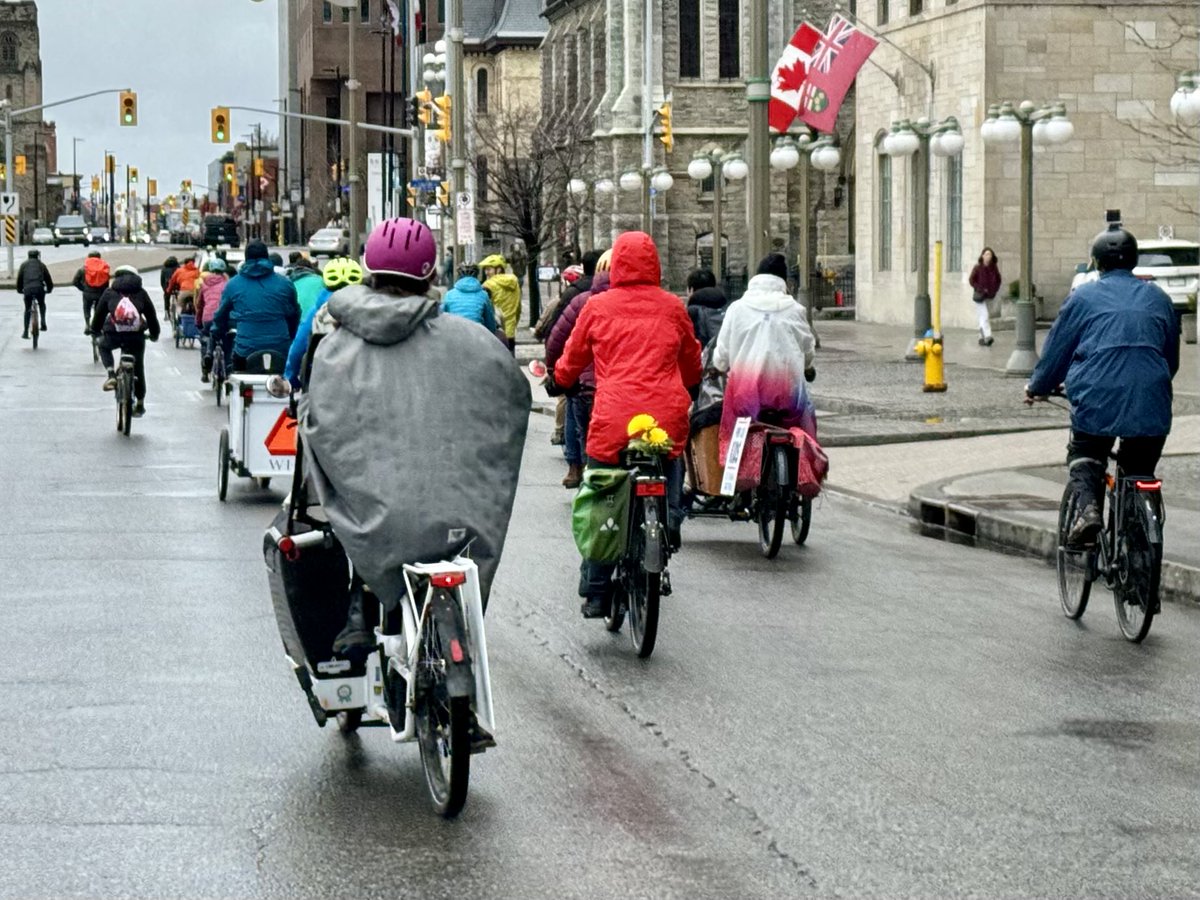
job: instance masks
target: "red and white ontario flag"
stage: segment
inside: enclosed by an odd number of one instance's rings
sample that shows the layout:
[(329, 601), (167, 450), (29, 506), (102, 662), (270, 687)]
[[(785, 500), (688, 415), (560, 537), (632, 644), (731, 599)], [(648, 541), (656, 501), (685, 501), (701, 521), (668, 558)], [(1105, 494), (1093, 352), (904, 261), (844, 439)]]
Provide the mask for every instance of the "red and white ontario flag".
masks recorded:
[(823, 36), (821, 31), (805, 21), (799, 27), (785, 48), (772, 73), (770, 99), (768, 113), (770, 127), (779, 132), (785, 132), (802, 109), (802, 90), (814, 52)]

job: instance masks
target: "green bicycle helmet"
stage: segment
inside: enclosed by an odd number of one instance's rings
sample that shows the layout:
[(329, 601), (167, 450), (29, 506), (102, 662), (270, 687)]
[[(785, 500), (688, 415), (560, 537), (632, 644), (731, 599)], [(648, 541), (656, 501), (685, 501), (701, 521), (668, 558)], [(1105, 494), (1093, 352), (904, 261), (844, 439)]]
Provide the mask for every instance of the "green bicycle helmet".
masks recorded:
[(329, 260), (321, 272), (325, 286), (331, 290), (336, 290), (348, 285), (361, 284), (364, 278), (364, 271), (361, 265), (355, 260), (349, 257), (337, 257)]

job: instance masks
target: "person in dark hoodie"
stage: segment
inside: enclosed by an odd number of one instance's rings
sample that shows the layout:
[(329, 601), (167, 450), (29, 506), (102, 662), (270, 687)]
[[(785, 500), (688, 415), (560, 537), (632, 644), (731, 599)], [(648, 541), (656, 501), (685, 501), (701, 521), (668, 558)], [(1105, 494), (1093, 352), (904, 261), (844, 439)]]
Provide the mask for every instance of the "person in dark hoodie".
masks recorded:
[(268, 351), (278, 353), (281, 361), (285, 360), (298, 328), (301, 315), (295, 286), (286, 278), (276, 273), (269, 257), (266, 245), (259, 239), (247, 244), (245, 262), (223, 291), (221, 304), (211, 322), (214, 335), (223, 336), (233, 327), (237, 330), (231, 357), (232, 371), (244, 371), (248, 357), (257, 352)]
[(497, 329), (497, 323), (492, 302), (478, 278), (478, 267), (474, 265), (464, 265), (459, 267), (459, 277), (453, 288), (442, 298), (442, 311), (447, 314), (460, 316), (481, 325), (494, 335)]
[(16, 287), (17, 292), (22, 295), (25, 307), (23, 339), (28, 340), (31, 316), (40, 314), (40, 326), (42, 331), (47, 330), (46, 317), (46, 294), (53, 292), (53, 281), (49, 271), (40, 258), (40, 251), (32, 248), (28, 253), (28, 258), (18, 269)]
[(180, 266), (177, 256), (171, 255), (164, 262), (160, 271), (160, 284), (163, 292), (164, 306), (164, 318), (169, 317), (170, 303), (170, 298), (168, 287), (175, 272)]
[(102, 390), (113, 391), (116, 387), (114, 350), (119, 349), (135, 358), (135, 417), (145, 413), (146, 382), (144, 361), (146, 335), (154, 342), (159, 339), (160, 327), (155, 306), (145, 289), (137, 269), (132, 266), (120, 266), (115, 271), (111, 285), (100, 298), (94, 309), (90, 331), (101, 336), (96, 346), (107, 374)]
[(724, 293), (717, 285), (716, 278), (712, 271), (706, 268), (698, 268), (691, 271), (686, 279), (687, 295), (686, 299), (688, 315), (692, 322), (696, 337), (702, 348), (706, 348), (718, 334), (729, 302)]

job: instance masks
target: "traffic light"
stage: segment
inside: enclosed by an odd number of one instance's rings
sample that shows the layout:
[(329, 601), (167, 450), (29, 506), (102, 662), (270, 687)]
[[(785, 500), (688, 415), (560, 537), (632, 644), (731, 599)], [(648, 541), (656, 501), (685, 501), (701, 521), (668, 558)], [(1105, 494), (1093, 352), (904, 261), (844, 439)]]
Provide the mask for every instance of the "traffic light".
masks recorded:
[(431, 105), (433, 101), (432, 92), (428, 89), (424, 89), (416, 94), (414, 98), (414, 102), (417, 112), (417, 118), (421, 125), (428, 126), (431, 122)]
[(15, 175), (25, 175), (27, 170), (27, 160), (25, 155), (17, 155), (15, 158)]
[(436, 138), (440, 141), (447, 144), (451, 143), (451, 115), (452, 99), (450, 95), (444, 94), (434, 99), (434, 112), (438, 119), (438, 126), (434, 133)]
[(124, 91), (120, 93), (120, 126), (137, 126), (137, 96), (135, 92), (129, 91)]
[(186, 192), (190, 193), (192, 191), (193, 183), (191, 179), (186, 179), (181, 182), (181, 189)]
[(148, 179), (147, 184), (147, 194), (149, 197), (153, 197), (157, 195), (157, 183), (156, 179)]
[(230, 142), (229, 129), (230, 116), (228, 108), (220, 107), (211, 109), (211, 139), (213, 143), (226, 143)]
[(91, 180), (91, 188), (93, 195), (100, 193), (100, 180), (99, 176), (93, 176)]
[(450, 204), (450, 188), (451, 186), (449, 181), (441, 181), (437, 191), (437, 202), (441, 207), (448, 208)]
[(261, 177), (265, 175), (265, 162), (263, 158), (259, 157), (254, 159), (253, 164), (253, 174), (258, 177)]
[(660, 123), (662, 128), (662, 132), (659, 139), (665, 146), (666, 152), (672, 152), (674, 144), (672, 125), (672, 106), (671, 101), (665, 101), (656, 111), (660, 118)]
[(131, 166), (129, 169), (129, 177), (130, 183), (134, 184), (138, 183), (138, 168)]
[(225, 163), (223, 166), (223, 170), (225, 181), (231, 183), (235, 180), (236, 172), (236, 167), (234, 163)]
[(111, 155), (106, 155), (106, 173), (110, 174), (115, 173), (115, 156)]

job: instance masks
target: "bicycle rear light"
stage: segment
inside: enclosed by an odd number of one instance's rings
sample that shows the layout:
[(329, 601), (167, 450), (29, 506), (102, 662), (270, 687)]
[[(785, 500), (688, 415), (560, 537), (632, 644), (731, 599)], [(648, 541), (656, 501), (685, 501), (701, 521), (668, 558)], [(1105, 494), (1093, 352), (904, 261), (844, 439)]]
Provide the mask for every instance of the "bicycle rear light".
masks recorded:
[(447, 572), (433, 575), (430, 580), (433, 586), (441, 588), (452, 588), (462, 586), (466, 581), (466, 572)]
[(1140, 491), (1156, 492), (1161, 490), (1162, 480), (1143, 481), (1145, 480), (1135, 480), (1135, 488)]
[(299, 558), (299, 551), (294, 540), (289, 536), (283, 536), (278, 542), (279, 549), (286, 559), (293, 562)]
[(465, 657), (460, 641), (456, 638), (450, 640), (450, 653), (452, 662), (456, 663), (460, 663), (464, 661)]
[(637, 480), (635, 490), (636, 496), (643, 497), (661, 497), (666, 495), (666, 485), (665, 481), (659, 480)]

